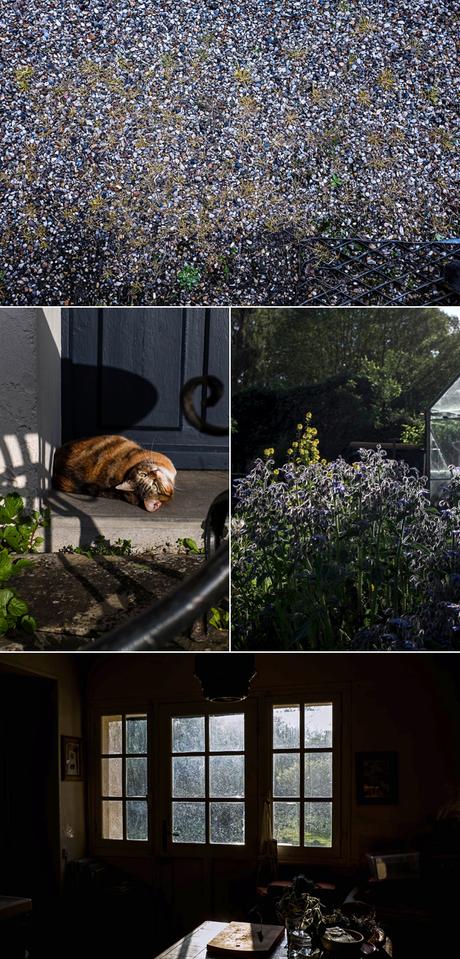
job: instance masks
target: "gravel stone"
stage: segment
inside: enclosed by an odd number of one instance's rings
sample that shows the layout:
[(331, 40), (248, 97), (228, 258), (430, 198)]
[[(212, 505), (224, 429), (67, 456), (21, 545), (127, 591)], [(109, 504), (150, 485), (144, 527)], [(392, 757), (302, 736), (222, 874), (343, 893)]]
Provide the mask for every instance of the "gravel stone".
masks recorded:
[(358, 236), (427, 240), (459, 233), (458, 147), (460, 90), (456, 42), (458, 36), (460, 0), (188, 0), (14, 0), (3, 0), (0, 15), (3, 60), (0, 301), (13, 304), (60, 303), (251, 302), (252, 293), (271, 302), (270, 272), (287, 268), (286, 291), (291, 283), (282, 240), (275, 248), (271, 238), (288, 229), (295, 236)]

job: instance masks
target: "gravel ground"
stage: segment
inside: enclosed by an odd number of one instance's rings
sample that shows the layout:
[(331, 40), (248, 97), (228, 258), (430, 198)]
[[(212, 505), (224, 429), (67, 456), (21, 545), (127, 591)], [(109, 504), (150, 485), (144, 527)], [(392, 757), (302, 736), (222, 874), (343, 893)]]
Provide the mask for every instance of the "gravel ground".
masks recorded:
[(289, 228), (295, 236), (321, 235), (427, 239), (459, 233), (457, 143), (460, 94), (455, 45), (459, 24), (460, 0), (220, 0), (157, 0), (2, 0), (0, 22), (4, 63), (1, 189), (1, 301), (16, 304), (50, 302), (250, 302), (255, 288), (270, 293), (270, 271), (285, 270), (287, 290), (291, 265), (279, 232)]

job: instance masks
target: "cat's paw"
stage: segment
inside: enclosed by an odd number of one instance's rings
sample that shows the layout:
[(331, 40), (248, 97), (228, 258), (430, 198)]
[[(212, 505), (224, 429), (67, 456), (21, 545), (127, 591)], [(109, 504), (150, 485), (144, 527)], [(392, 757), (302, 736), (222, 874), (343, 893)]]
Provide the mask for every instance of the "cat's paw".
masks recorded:
[(147, 511), (151, 512), (155, 511), (161, 507), (161, 501), (151, 498), (144, 500), (144, 506)]

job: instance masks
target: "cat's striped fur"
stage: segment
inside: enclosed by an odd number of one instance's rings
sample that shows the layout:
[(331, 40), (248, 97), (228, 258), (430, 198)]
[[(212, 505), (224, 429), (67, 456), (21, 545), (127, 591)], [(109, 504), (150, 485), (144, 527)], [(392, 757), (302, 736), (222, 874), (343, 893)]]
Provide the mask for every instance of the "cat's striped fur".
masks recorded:
[(53, 486), (59, 490), (72, 493), (79, 492), (100, 496), (121, 497), (152, 512), (170, 499), (174, 492), (176, 470), (170, 459), (162, 454), (144, 449), (134, 442), (122, 436), (100, 436), (87, 439), (72, 441), (59, 448), (55, 453), (53, 471)]

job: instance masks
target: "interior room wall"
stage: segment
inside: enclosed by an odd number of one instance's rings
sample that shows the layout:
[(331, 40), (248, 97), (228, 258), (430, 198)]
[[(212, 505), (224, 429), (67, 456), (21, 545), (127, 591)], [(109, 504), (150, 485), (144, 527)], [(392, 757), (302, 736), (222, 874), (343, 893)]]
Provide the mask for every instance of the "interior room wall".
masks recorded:
[[(266, 696), (276, 696), (289, 689), (308, 695), (308, 689), (343, 688), (348, 705), (344, 723), (346, 757), (343, 787), (349, 837), (344, 861), (331, 869), (351, 877), (367, 852), (417, 848), (431, 832), (433, 820), (442, 805), (458, 795), (460, 776), (460, 713), (458, 687), (460, 670), (455, 656), (407, 655), (262, 655), (256, 656), (257, 674), (249, 697), (262, 706)], [(113, 656), (52, 655), (42, 654), (1, 655), (0, 665), (56, 679), (58, 686), (60, 735), (81, 735), (86, 726), (86, 706), (128, 707), (137, 703), (203, 702), (200, 686), (194, 677), (195, 656), (180, 654)], [(145, 855), (145, 850), (135, 859), (115, 854), (108, 857), (111, 863), (154, 886), (153, 903), (174, 939), (206, 918), (245, 918), (245, 903), (254, 896), (257, 875), (255, 857), (199, 859)], [(393, 806), (358, 806), (355, 796), (354, 756), (357, 751), (397, 750), (400, 769), (399, 802)], [(85, 823), (85, 783), (60, 783), (60, 845), (70, 860), (89, 853)], [(301, 869), (309, 873), (308, 851), (302, 856)], [(200, 888), (200, 896), (192, 895), (190, 890)], [(235, 904), (239, 899), (242, 905), (239, 914)], [(323, 868), (316, 866), (315, 875)]]
[[(350, 838), (345, 869), (358, 865), (366, 852), (413, 846), (428, 832), (440, 807), (454, 796), (460, 787), (460, 707), (457, 683), (458, 675), (445, 658), (426, 655), (347, 654), (326, 656), (320, 654), (298, 655), (261, 654), (256, 657), (257, 675), (252, 685), (251, 697), (259, 699), (290, 686), (303, 688), (341, 684), (348, 693), (350, 712), (343, 794), (348, 801)], [(120, 700), (134, 691), (141, 701), (202, 701), (200, 686), (193, 677), (194, 659), (191, 655), (138, 655), (123, 658), (123, 670), (115, 657), (98, 661), (88, 677), (88, 703)], [(357, 805), (355, 794), (355, 752), (376, 750), (395, 751), (399, 754), (399, 800), (396, 805), (374, 806)]]

